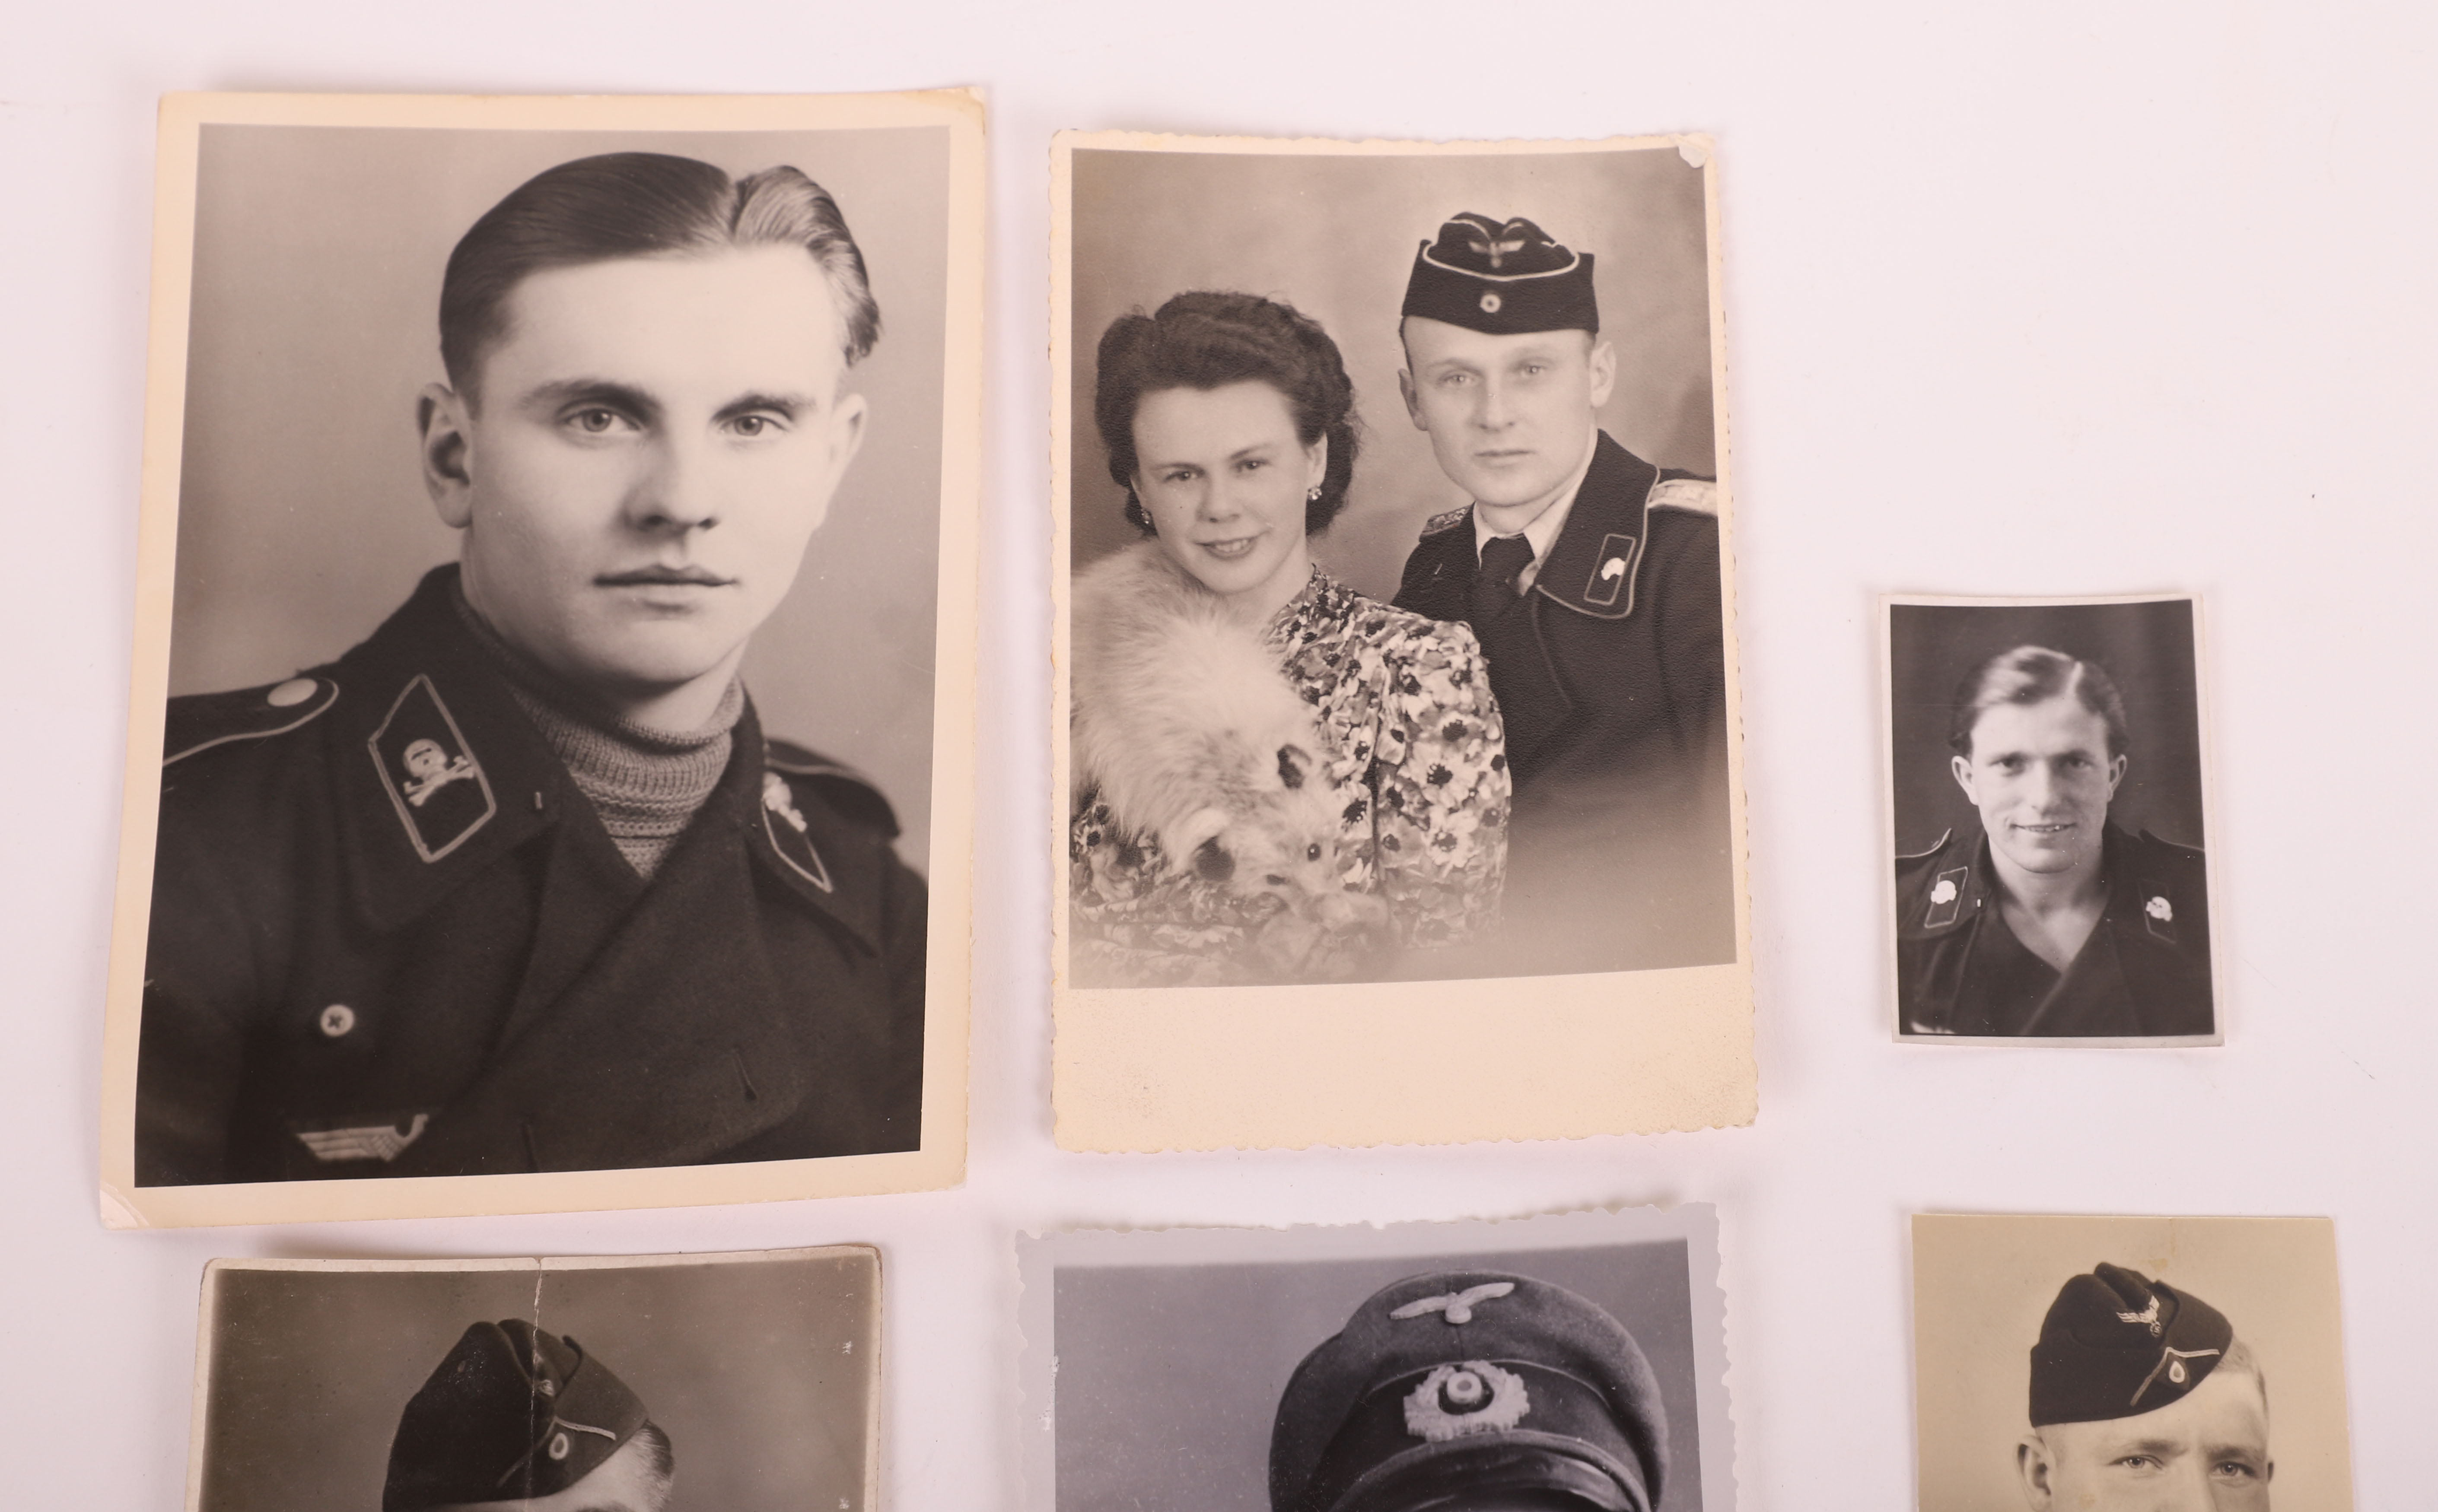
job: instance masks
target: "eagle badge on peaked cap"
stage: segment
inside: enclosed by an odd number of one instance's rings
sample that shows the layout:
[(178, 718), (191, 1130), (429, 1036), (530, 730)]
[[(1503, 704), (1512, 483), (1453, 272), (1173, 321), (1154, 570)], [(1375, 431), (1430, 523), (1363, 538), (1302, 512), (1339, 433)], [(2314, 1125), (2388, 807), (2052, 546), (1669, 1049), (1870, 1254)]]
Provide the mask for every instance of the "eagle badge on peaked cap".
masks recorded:
[(2221, 1363), (2234, 1341), (2233, 1326), (2215, 1308), (2187, 1292), (2126, 1268), (2101, 1261), (2093, 1272), (2068, 1279), (2049, 1310), (2031, 1353), (2030, 1422), (2034, 1426), (2129, 1417), (2166, 1406), (2191, 1392)]
[(1421, 244), (1412, 266), (1401, 315), (1437, 320), (1492, 335), (1570, 329), (1598, 332), (1599, 317), (1592, 279), (1594, 257), (1569, 250), (1526, 218), (1500, 220), (1467, 211), (1443, 221), (1435, 239)]

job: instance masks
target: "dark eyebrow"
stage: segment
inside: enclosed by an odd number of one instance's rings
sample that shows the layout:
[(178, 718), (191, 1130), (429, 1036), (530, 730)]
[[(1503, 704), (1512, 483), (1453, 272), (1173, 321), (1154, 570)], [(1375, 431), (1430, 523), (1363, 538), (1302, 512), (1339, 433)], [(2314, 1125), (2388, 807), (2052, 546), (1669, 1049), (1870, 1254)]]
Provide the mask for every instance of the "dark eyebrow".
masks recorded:
[(623, 410), (640, 419), (657, 418), (662, 407), (648, 394), (631, 385), (605, 379), (574, 378), (542, 383), (523, 395), (522, 404), (559, 407), (574, 404), (594, 404)]
[(723, 421), (744, 414), (761, 411), (776, 412), (791, 419), (819, 407), (817, 401), (803, 395), (778, 395), (751, 392), (741, 396), (721, 407), (715, 416), (715, 420)]

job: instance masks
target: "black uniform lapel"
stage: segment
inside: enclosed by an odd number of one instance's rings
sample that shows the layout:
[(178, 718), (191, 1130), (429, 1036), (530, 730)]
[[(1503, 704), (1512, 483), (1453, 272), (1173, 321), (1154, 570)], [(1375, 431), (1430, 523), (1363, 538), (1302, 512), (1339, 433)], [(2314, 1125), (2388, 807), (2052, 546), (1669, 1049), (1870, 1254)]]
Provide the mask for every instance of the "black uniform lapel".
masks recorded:
[(1628, 452), (1603, 431), (1597, 436), (1594, 455), (1562, 529), (1535, 580), (1533, 592), (1576, 612), (1605, 620), (1620, 620), (1632, 615), (1647, 534), (1648, 501), (1660, 475), (1655, 467)]
[(1394, 602), (1396, 607), (1442, 622), (1463, 622), (1478, 563), (1469, 510), (1453, 512), (1461, 517), (1455, 522), (1425, 535), (1409, 559)]
[(760, 742), (739, 722), (738, 752), (719, 784), (638, 902), (556, 996), (530, 1010), (472, 1086), (435, 1118), (425, 1139), (400, 1158), (392, 1171), (477, 1169), (521, 1152), (533, 1169), (556, 1170), (683, 1165), (711, 1159), (792, 1116), (804, 1099), (783, 987), (764, 944), (763, 908), (747, 854), (759, 816)]

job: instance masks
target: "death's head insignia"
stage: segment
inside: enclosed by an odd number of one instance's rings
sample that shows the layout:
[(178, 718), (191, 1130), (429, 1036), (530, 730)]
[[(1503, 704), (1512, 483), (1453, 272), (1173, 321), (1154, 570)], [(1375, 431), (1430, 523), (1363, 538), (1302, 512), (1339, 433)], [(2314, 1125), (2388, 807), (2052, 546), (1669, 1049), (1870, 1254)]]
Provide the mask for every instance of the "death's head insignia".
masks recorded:
[(1957, 868), (1938, 872), (1930, 891), (1922, 927), (1929, 929), (1944, 928), (1955, 924), (1961, 915), (1965, 887), (1970, 876), (1970, 868)]
[(1603, 537), (1592, 575), (1582, 593), (1584, 603), (1605, 608), (1622, 606), (1630, 612), (1632, 604), (1631, 591), (1634, 566), (1641, 544), (1639, 536), (1612, 532)]
[(2143, 882), (2137, 889), (2143, 900), (2144, 923), (2149, 935), (2173, 944), (2178, 939), (2175, 909), (2165, 891), (2154, 883)]
[(497, 803), (486, 778), (429, 677), (418, 675), (402, 690), (366, 746), (415, 853), (426, 862), (436, 862), (457, 849), (497, 814)]

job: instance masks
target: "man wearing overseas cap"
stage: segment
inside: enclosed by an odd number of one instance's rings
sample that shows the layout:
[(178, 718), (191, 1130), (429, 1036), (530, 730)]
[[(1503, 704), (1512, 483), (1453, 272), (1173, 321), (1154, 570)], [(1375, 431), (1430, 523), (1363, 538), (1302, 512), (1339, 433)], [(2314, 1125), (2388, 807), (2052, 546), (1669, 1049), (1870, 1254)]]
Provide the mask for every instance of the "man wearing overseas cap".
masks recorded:
[(674, 1480), (672, 1445), (631, 1389), (571, 1338), (555, 1335), (519, 1318), (472, 1324), (404, 1409), (391, 1450), (381, 1503), (384, 1512), (662, 1512), (667, 1507)]
[(1720, 540), (1711, 483), (1638, 459), (1599, 428), (1597, 415), (1616, 383), (1616, 352), (1601, 336), (1591, 254), (1569, 250), (1530, 220), (1463, 213), (1416, 253), (1402, 310), (1403, 397), (1443, 473), (1474, 501), (1430, 519), (1404, 568), (1396, 606), (1475, 629), (1501, 712), (1515, 793), (1506, 910), (1543, 972), (1704, 963), (1732, 958), (1732, 907), (1724, 777), (1724, 658)]
[(1653, 1512), (1669, 1470), (1668, 1428), (1656, 1378), (1634, 1338), (1603, 1310), (1562, 1287), (1502, 1272), (1455, 1271), (1414, 1275), (1380, 1290), (1298, 1366), (1281, 1398), (1271, 1435), (1270, 1512)]
[(2030, 1430), (2017, 1447), (2017, 1467), (2028, 1503), (2040, 1512), (2268, 1512), (2272, 1473), (2265, 1379), (2258, 1362), (2220, 1312), (2188, 1292), (2105, 1261), (2067, 1282), (2049, 1310), (2031, 1355)]

